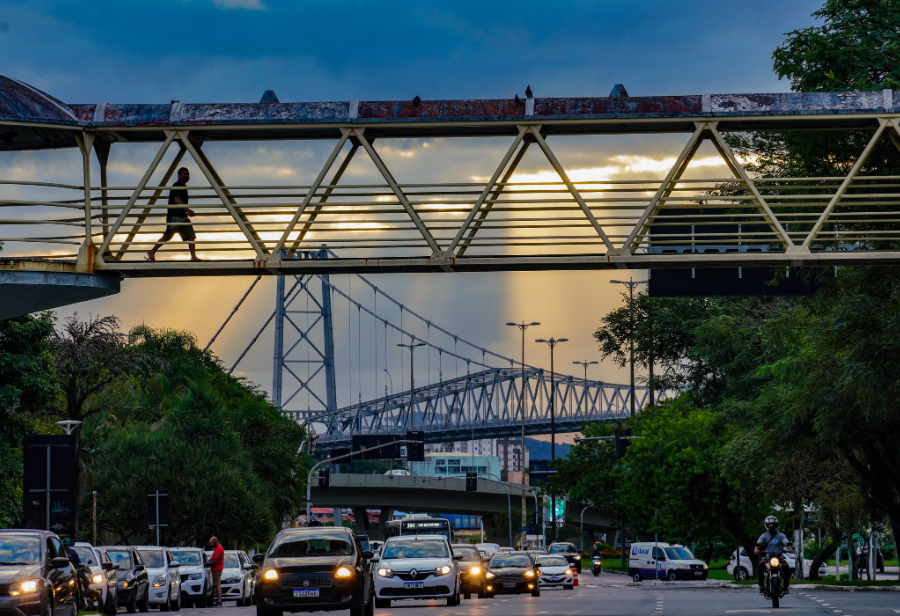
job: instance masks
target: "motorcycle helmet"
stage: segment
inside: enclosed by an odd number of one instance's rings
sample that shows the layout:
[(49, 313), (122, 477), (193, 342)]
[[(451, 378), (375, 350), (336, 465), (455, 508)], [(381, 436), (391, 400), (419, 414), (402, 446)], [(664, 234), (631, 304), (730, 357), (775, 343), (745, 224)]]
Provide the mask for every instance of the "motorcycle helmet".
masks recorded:
[(765, 520), (764, 524), (769, 533), (773, 535), (778, 532), (778, 521), (777, 517), (769, 515)]

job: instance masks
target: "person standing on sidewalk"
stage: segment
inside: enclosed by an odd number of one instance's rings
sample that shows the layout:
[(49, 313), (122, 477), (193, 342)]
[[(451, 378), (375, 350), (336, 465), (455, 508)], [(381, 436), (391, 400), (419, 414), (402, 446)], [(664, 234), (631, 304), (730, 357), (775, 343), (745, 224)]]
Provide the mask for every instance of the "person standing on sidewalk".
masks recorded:
[(212, 576), (213, 585), (216, 592), (216, 607), (222, 607), (222, 598), (221, 579), (224, 566), (224, 549), (219, 543), (217, 538), (214, 536), (209, 539), (209, 543), (213, 549), (212, 557), (210, 560), (210, 569)]

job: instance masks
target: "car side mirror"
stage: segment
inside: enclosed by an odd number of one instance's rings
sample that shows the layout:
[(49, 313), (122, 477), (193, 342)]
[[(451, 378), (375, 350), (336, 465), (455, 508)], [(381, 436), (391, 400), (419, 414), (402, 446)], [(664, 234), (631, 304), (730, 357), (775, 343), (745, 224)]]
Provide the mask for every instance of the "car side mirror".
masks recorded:
[(664, 556), (657, 556), (655, 560), (659, 562), (661, 562), (666, 561), (666, 557)]
[(50, 567), (55, 569), (66, 568), (71, 564), (68, 558), (62, 557), (56, 557), (51, 559), (49, 563)]
[(181, 565), (180, 561), (175, 560), (170, 563), (170, 568), (177, 568), (181, 566)]
[(104, 562), (100, 564), (100, 568), (103, 570), (111, 570), (115, 568), (112, 562)]
[(252, 558), (253, 561), (260, 564), (264, 561), (266, 555), (262, 554), (255, 554)]
[(362, 552), (362, 557), (365, 559), (372, 559), (375, 555), (373, 551), (367, 550), (366, 550)]
[(241, 567), (245, 570), (254, 570), (258, 568), (256, 564), (246, 563)]
[(381, 560), (380, 556), (376, 555), (371, 558), (371, 562), (378, 562)]
[(203, 564), (204, 568), (208, 568), (207, 569), (211, 568), (212, 564), (213, 563), (207, 562), (206, 562)]
[(145, 566), (143, 565), (136, 565), (134, 569), (136, 573), (137, 572), (140, 572), (145, 570)]
[(464, 556), (463, 554), (454, 554), (453, 556), (453, 560), (458, 561), (459, 561), (463, 560)]

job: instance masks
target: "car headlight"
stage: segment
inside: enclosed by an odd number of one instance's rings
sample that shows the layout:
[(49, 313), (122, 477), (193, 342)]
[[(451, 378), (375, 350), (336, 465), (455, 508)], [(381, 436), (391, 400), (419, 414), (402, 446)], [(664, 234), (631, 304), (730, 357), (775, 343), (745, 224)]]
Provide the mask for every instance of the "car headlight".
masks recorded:
[(95, 584), (99, 584), (103, 583), (103, 578), (102, 574), (94, 574), (92, 578), (92, 583)]
[(770, 566), (773, 567), (778, 567), (780, 566), (780, 562), (779, 558), (775, 557), (772, 557), (769, 562)]
[[(198, 580), (203, 579), (204, 575), (201, 573), (193, 573), (188, 576), (189, 581), (190, 580)], [(276, 579), (278, 578), (273, 578)]]
[(469, 573), (472, 575), (479, 575), (482, 571), (481, 567), (480, 567), (476, 565), (470, 568)]
[(154, 579), (153, 583), (153, 587), (157, 588), (165, 585), (166, 583), (166, 579), (165, 575), (159, 575)]
[(275, 581), (273, 580), (278, 580), (278, 572), (274, 569), (269, 569), (264, 572), (263, 577), (266, 580)]
[(679, 569), (689, 569), (690, 567), (690, 565), (686, 563), (679, 563), (677, 567)]
[(704, 569), (708, 569), (708, 564), (704, 563), (703, 566)]
[(489, 579), (493, 579), (495, 576), (495, 574), (489, 571), (486, 574), (486, 578)]
[(446, 566), (437, 567), (435, 570), (435, 575), (444, 575), (449, 574), (452, 569), (450, 566), (444, 565)]
[(121, 581), (121, 587), (124, 588), (128, 588), (128, 582), (126, 581)]
[(386, 568), (379, 568), (377, 571), (378, 575), (382, 577), (390, 578), (394, 576), (392, 569)]
[(346, 578), (350, 577), (353, 573), (351, 569), (345, 566), (341, 566), (336, 570), (335, 575), (336, 578)]
[(23, 594), (27, 594), (32, 593), (37, 591), (39, 583), (39, 580), (35, 579), (26, 580), (18, 584), (18, 589), (9, 591), (11, 596), (17, 596)]
[(572, 573), (573, 573), (571, 569), (566, 569), (564, 573), (566, 574), (564, 575), (572, 575)]
[(525, 571), (524, 576), (527, 578), (533, 578), (535, 575), (534, 571), (530, 570), (526, 570), (528, 571)]
[(222, 580), (223, 585), (224, 584), (236, 584), (240, 582), (241, 578), (239, 576), (235, 576)]

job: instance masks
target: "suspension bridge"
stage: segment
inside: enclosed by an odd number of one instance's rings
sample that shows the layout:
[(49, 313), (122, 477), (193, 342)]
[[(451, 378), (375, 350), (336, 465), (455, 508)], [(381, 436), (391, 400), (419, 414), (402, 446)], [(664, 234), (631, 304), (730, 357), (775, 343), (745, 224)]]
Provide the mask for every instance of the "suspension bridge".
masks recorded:
[[(631, 387), (548, 372), (497, 353), (448, 330), (408, 308), (360, 274), (350, 275), (345, 289), (334, 283), (329, 275), (283, 276), (277, 279), (274, 306), (230, 369), (233, 373), (268, 329), (274, 337), (272, 400), (287, 415), (318, 430), (318, 446), (324, 450), (348, 448), (353, 434), (396, 434), (415, 429), (424, 431), (426, 442), (434, 443), (521, 436), (523, 413), (526, 434), (547, 434), (553, 426), (558, 432), (578, 432), (586, 422), (621, 420), (630, 415)], [(404, 388), (408, 351), (396, 347), (408, 342), (425, 346), (416, 367), (424, 386)], [(335, 339), (335, 326), (339, 323), (348, 344), (341, 364), (346, 382), (339, 384), (336, 370), (339, 354)], [(262, 279), (258, 276), (206, 347), (212, 346)], [(337, 257), (331, 250), (295, 253), (292, 259), (323, 260)], [(647, 387), (635, 386), (635, 408), (640, 409), (651, 400)], [(338, 389), (345, 389), (347, 399), (356, 398), (359, 402), (337, 408)], [(398, 378), (398, 390), (394, 390), (389, 364)], [(657, 399), (666, 399), (668, 392), (655, 392)], [(372, 398), (363, 402), (363, 390)], [(377, 395), (383, 383), (385, 395)], [(353, 295), (365, 294), (364, 301)]]

